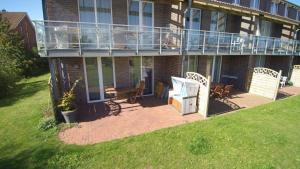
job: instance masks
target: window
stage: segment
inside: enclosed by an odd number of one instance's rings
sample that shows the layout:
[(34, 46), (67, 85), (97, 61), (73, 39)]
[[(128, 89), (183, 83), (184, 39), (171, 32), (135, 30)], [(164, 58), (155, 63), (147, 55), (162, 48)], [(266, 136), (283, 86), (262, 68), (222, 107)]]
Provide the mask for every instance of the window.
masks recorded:
[(278, 4), (274, 2), (272, 2), (270, 10), (270, 13), (276, 15), (278, 10)]
[(80, 19), (81, 22), (89, 22), (96, 23), (94, 22), (101, 23), (108, 23), (108, 24), (112, 23), (112, 17), (111, 13), (112, 7), (111, 0), (79, 0)]
[(226, 30), (226, 23), (227, 17), (226, 13), (214, 11), (212, 11), (211, 16), (210, 32), (211, 31), (225, 32)]
[(270, 37), (271, 36), (272, 24), (271, 22), (264, 20), (260, 20), (260, 36), (266, 36)]
[(186, 76), (186, 72), (197, 72), (198, 68), (198, 56), (184, 56), (183, 61), (182, 70), (183, 68), (182, 73), (183, 73), (182, 76), (184, 77)]
[(250, 5), (250, 7), (255, 9), (259, 9), (260, 4), (260, 0), (251, 0)]
[(234, 0), (233, 3), (239, 5), (240, 4), (240, 0)]
[(93, 22), (97, 21), (95, 19), (95, 15), (94, 0), (80, 0), (79, 4), (80, 12), (80, 21), (83, 22)]
[(139, 1), (137, 0), (129, 0), (128, 2), (129, 6), (128, 12), (129, 18), (128, 17), (129, 22), (128, 20), (129, 25), (139, 25)]
[(112, 18), (111, 11), (112, 13), (111, 8), (111, 0), (96, 0), (97, 6), (97, 22), (100, 23), (104, 23), (111, 24), (112, 22), (111, 16)]
[(94, 101), (101, 100), (100, 91), (100, 84), (98, 72), (99, 72), (98, 67), (98, 63), (97, 58), (85, 58), (86, 72), (87, 86), (89, 101)]

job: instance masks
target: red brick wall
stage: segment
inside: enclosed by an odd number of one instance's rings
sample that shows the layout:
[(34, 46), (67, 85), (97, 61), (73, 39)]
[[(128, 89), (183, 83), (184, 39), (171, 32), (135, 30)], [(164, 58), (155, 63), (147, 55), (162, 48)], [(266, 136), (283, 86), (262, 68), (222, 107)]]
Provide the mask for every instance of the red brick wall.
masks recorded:
[(44, 0), (44, 14), (47, 16), (44, 16), (46, 20), (50, 20), (67, 21), (79, 21), (78, 9), (77, 0)]
[(30, 19), (26, 16), (20, 23), (16, 29), (20, 34), (22, 37), (24, 41), (25, 47), (28, 50), (32, 50), (32, 48), (37, 46), (36, 41), (35, 30), (32, 23), (31, 23)]

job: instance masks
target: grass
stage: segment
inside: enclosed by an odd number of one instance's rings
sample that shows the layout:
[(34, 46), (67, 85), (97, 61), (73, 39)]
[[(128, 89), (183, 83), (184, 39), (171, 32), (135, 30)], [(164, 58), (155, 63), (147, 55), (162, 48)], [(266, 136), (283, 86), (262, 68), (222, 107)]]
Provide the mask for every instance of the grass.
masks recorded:
[(57, 130), (49, 130), (45, 132), (39, 131), (37, 126), (42, 116), (42, 111), (47, 107), (48, 97), (47, 81), (49, 74), (21, 81), (13, 96), (0, 100), (0, 168), (116, 168), (261, 168), (265, 169), (282, 168), (300, 168), (300, 96), (293, 97), (273, 103), (251, 109), (244, 110), (224, 116), (218, 116), (207, 120), (165, 129), (142, 135), (109, 142), (85, 146), (67, 145), (58, 140)]

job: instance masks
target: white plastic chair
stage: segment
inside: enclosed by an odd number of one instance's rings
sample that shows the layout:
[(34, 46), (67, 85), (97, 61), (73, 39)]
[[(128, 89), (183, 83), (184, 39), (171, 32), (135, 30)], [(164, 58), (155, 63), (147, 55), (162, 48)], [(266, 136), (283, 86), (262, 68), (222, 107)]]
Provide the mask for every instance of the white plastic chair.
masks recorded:
[(287, 77), (286, 76), (282, 76), (280, 82), (280, 84), (281, 88), (285, 86), (287, 81)]

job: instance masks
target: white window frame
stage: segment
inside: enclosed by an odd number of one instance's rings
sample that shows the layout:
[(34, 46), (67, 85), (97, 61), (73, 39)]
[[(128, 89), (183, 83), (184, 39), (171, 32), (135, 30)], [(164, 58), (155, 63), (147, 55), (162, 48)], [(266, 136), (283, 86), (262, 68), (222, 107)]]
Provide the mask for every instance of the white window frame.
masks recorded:
[[(85, 81), (86, 95), (88, 104), (89, 103), (94, 103), (101, 102), (109, 100), (110, 99), (105, 99), (104, 92), (105, 94), (103, 82), (103, 77), (102, 62), (101, 58), (104, 58), (102, 57), (96, 57), (97, 59), (98, 73), (99, 83), (100, 95), (100, 99), (98, 100), (90, 100), (89, 92), (88, 87), (87, 73), (86, 66), (86, 58), (83, 58), (83, 59), (84, 77)], [(115, 66), (115, 59), (116, 58), (112, 57), (113, 75), (113, 79), (114, 87), (116, 87), (116, 83)]]
[[(94, 2), (94, 8), (95, 22), (95, 23), (99, 24), (97, 23), (101, 24), (101, 22), (98, 22), (97, 9), (97, 0), (93, 0)], [(81, 18), (80, 15), (80, 0), (77, 0), (78, 12), (79, 16), (78, 14), (79, 19), (78, 17), (79, 22), (82, 22), (80, 18)], [(112, 13), (113, 9), (112, 2), (114, 0), (108, 0), (110, 1), (111, 11), (111, 22), (113, 25), (113, 11)]]
[[(249, 8), (255, 9), (259, 9), (260, 7), (260, 0), (250, 0), (253, 1), (253, 6), (249, 6), (251, 7)], [(252, 4), (250, 1), (250, 5)]]
[(212, 81), (214, 81), (216, 77), (213, 76), (215, 76), (214, 73), (215, 69), (217, 65), (216, 64), (216, 57), (220, 57), (220, 63), (219, 68), (220, 74), (219, 72), (219, 77), (217, 77), (217, 83), (219, 83), (221, 79), (222, 67), (223, 60), (223, 56), (213, 56), (213, 63), (211, 75), (212, 79)]

